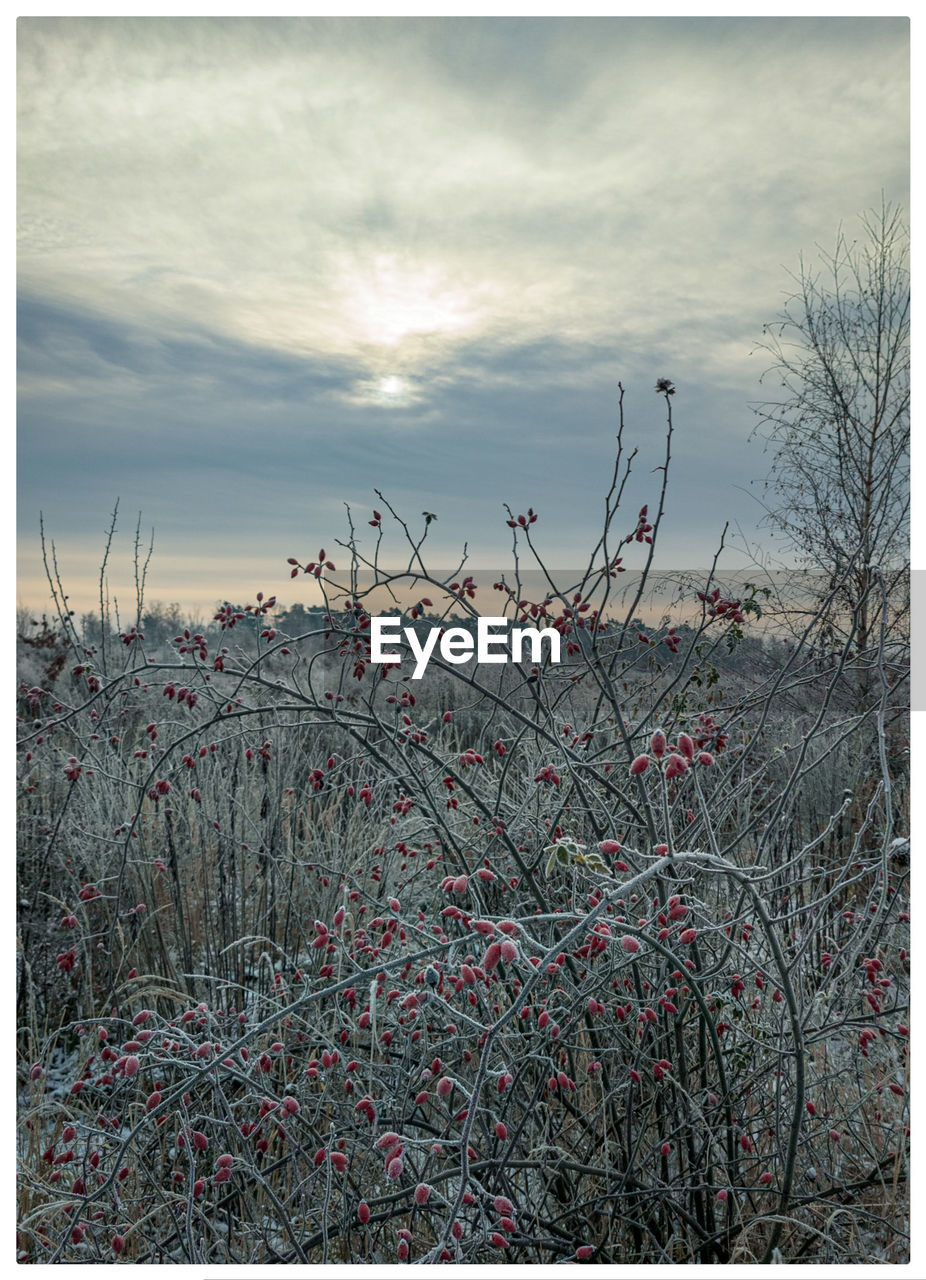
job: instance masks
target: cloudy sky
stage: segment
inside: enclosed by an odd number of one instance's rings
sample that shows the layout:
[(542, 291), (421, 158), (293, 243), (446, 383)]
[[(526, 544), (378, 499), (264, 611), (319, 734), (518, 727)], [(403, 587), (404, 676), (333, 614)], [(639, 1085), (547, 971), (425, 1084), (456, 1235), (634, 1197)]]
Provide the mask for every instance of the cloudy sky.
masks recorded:
[(765, 359), (755, 345), (788, 289), (787, 271), (873, 204), (908, 201), (908, 23), (902, 19), (614, 18), (21, 19), (18, 25), (19, 225), (18, 598), (35, 610), (47, 602), (37, 536), (41, 510), (74, 606), (91, 606), (109, 511), (120, 498), (120, 530), (110, 567), (111, 591), (128, 602), (135, 520), (156, 531), (149, 594), (205, 613), (218, 599), (248, 600), (258, 588), (292, 600), (286, 556), (310, 558), (345, 532), (345, 501), (366, 531), (376, 487), (414, 524), (434, 511), (434, 563), (449, 565), (465, 540), (474, 565), (500, 565), (509, 538), (502, 503), (540, 511), (536, 534), (553, 565), (573, 564), (592, 543), (615, 438), (617, 381), (624, 382), (628, 439), (639, 448), (626, 525), (656, 492), (665, 406), (652, 390), (658, 376), (676, 381), (674, 474), (658, 564), (669, 569), (707, 564), (727, 518), (745, 541), (769, 545), (750, 480), (764, 476), (768, 460), (750, 437)]

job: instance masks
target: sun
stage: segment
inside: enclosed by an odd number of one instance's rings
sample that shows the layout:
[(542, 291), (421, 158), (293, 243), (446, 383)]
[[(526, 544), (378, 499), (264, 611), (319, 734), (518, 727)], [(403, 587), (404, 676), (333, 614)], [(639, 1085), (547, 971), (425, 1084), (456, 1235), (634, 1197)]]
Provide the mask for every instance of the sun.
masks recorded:
[[(411, 375), (371, 370), (369, 376), (356, 381), (348, 394), (352, 402), (361, 405), (375, 405), (381, 410), (397, 411), (414, 405), (420, 400), (419, 380)], [(385, 369), (389, 369), (390, 365), (385, 365)]]

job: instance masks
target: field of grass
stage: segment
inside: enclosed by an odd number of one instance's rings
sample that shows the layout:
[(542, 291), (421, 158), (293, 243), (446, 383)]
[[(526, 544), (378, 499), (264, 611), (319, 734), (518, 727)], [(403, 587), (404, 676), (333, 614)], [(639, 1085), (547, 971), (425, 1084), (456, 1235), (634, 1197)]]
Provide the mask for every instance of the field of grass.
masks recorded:
[[(645, 512), (627, 522), (612, 486), (603, 536), (579, 578), (524, 599), (515, 562), (492, 611), (558, 628), (564, 640), (562, 665), (483, 667), (433, 662), (424, 680), (367, 662), (368, 616), (359, 593), (303, 634), (288, 634), (265, 598), (158, 647), (137, 631), (77, 634), (70, 619), (21, 631), (18, 1039), (20, 1048), (19, 1259), (25, 1262), (293, 1263), (591, 1263), (902, 1262), (908, 1257), (908, 982), (906, 646), (888, 627), (859, 652), (852, 626), (834, 631), (825, 601), (790, 643), (755, 640), (758, 597), (725, 599), (712, 577), (691, 586), (684, 629), (640, 624), (651, 547)], [(429, 573), (413, 538), (401, 590), (419, 603), (417, 626), (474, 610), (467, 580)], [(618, 619), (606, 607), (621, 558), (642, 572), (639, 596)], [(515, 522), (521, 556), (533, 551), (531, 521)], [(343, 582), (362, 563), (350, 538)], [(295, 577), (319, 566), (290, 561)]]

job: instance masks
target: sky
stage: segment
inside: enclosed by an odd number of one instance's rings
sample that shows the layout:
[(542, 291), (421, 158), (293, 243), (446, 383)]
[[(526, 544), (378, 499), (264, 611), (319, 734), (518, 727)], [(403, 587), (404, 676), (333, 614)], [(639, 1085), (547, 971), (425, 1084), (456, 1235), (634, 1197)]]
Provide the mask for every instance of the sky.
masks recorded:
[[(135, 524), (154, 536), (147, 595), (199, 614), (262, 590), (290, 604), (306, 594), (290, 581), (287, 557), (309, 560), (347, 535), (346, 503), (369, 547), (376, 488), (416, 530), (429, 510), (432, 563), (452, 567), (466, 541), (472, 567), (503, 565), (510, 538), (504, 505), (540, 513), (532, 530), (552, 566), (578, 563), (596, 540), (616, 440), (618, 383), (623, 383), (627, 443), (639, 449), (627, 498), (626, 530), (659, 492), (666, 404), (653, 390), (657, 378), (672, 378), (675, 435), (666, 515), (655, 563), (666, 570), (708, 565), (727, 520), (730, 569), (774, 551), (760, 501), (769, 458), (752, 434), (768, 359), (759, 348), (763, 325), (780, 311), (793, 271), (884, 198), (908, 203), (908, 21), (897, 18), (170, 18), (20, 18), (18, 25), (18, 601), (36, 612), (49, 606), (39, 538), (40, 511), (74, 609), (93, 608), (110, 511), (120, 501), (108, 571), (111, 595), (132, 602)], [(398, 564), (401, 542), (389, 533), (381, 559)]]

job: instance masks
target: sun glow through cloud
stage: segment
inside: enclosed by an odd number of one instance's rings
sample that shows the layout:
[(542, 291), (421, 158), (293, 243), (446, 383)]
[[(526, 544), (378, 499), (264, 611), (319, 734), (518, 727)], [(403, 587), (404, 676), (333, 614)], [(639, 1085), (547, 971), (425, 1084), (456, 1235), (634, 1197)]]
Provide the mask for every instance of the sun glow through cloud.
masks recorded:
[(447, 280), (446, 271), (436, 266), (400, 260), (396, 255), (379, 255), (370, 263), (355, 268), (345, 281), (341, 291), (341, 304), (350, 321), (351, 330), (359, 340), (377, 347), (398, 348), (404, 339), (415, 337), (461, 335), (474, 326), (479, 318), (479, 310), (463, 289)]

